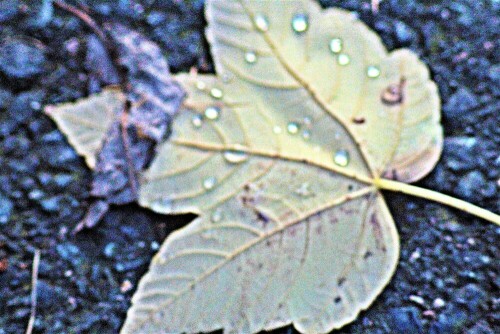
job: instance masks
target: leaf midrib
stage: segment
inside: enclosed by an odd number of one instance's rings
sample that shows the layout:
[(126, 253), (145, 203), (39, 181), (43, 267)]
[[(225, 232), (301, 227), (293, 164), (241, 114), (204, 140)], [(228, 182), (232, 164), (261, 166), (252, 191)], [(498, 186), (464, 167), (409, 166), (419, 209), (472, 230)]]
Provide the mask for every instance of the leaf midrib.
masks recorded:
[[(237, 150), (252, 156), (263, 157), (273, 159), (277, 159), (285, 161), (296, 162), (311, 166), (317, 167), (326, 171), (335, 173), (368, 185), (373, 185), (374, 183), (372, 178), (368, 177), (352, 172), (345, 168), (320, 163), (307, 158), (298, 158), (290, 156), (285, 156), (278, 152), (273, 152), (254, 149), (245, 147), (238, 147)], [(202, 150), (207, 151), (224, 152), (233, 149), (227, 146), (214, 144), (204, 143), (176, 138), (172, 138), (171, 142), (176, 145)]]

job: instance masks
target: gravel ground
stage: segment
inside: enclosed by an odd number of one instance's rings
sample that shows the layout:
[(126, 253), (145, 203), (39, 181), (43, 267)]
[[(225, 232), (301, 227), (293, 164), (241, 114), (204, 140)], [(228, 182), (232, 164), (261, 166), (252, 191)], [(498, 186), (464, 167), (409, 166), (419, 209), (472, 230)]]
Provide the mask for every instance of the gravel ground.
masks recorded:
[[(92, 32), (81, 21), (59, 10), (52, 11), (36, 1), (0, 0), (0, 334), (24, 333), (30, 313), (31, 267), (34, 249), (41, 249), (38, 289), (38, 305), (34, 333), (118, 333), (137, 283), (159, 245), (169, 232), (191, 221), (192, 216), (160, 216), (133, 205), (112, 208), (98, 227), (74, 236), (69, 232), (83, 216), (89, 204), (90, 172), (54, 125), (41, 111), (43, 106), (84, 97), (104, 84), (92, 74), (91, 63), (84, 61), (88, 55), (87, 41)], [(500, 3), (496, 0), (383, 0), (378, 15), (372, 15), (368, 1), (320, 1), (325, 6), (337, 5), (357, 12), (360, 18), (379, 33), (389, 48), (408, 47), (417, 52), (430, 67), (441, 92), (446, 141), (443, 156), (436, 169), (420, 185), (462, 198), (499, 213), (500, 163), (500, 76), (498, 34)], [(425, 201), (394, 194), (386, 194), (401, 235), (401, 262), (391, 283), (371, 308), (338, 333), (500, 333), (500, 277), (499, 254), (500, 228), (462, 213)], [(196, 67), (202, 72), (214, 72), (204, 35), (203, 1), (157, 0), (102, 1), (80, 0), (72, 3), (86, 4), (98, 22), (114, 19), (144, 33), (163, 48), (174, 73)], [(292, 333), (294, 329), (284, 328), (275, 333)]]

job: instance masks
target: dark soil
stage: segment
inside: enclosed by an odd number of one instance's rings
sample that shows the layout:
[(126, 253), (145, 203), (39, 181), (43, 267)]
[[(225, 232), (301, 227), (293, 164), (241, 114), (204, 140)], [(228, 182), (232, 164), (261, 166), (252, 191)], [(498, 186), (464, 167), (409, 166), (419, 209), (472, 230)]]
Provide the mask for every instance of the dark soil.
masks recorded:
[[(95, 77), (87, 57), (87, 41), (93, 32), (78, 19), (58, 9), (52, 11), (40, 1), (0, 0), (0, 334), (25, 333), (30, 313), (31, 267), (35, 248), (41, 250), (38, 289), (38, 305), (34, 333), (118, 333), (133, 293), (151, 258), (168, 233), (194, 218), (156, 215), (135, 205), (113, 207), (99, 226), (74, 236), (70, 232), (83, 216), (92, 200), (89, 196), (91, 173), (54, 125), (41, 111), (43, 106), (84, 97), (106, 83)], [(368, 0), (324, 0), (323, 6), (340, 6), (357, 12), (362, 20), (379, 33), (390, 49), (408, 47), (417, 52), (431, 69), (434, 80), (438, 83), (443, 103), (443, 122), (446, 136), (444, 153), (436, 169), (420, 185), (459, 197), (496, 212), (500, 212), (500, 127), (499, 2), (495, 0), (383, 0), (377, 16), (371, 12)], [(396, 275), (378, 300), (351, 325), (338, 332), (345, 333), (500, 333), (500, 228), (458, 211), (402, 195), (386, 194), (401, 235), (401, 260)], [(112, 19), (142, 32), (162, 46), (173, 72), (188, 71), (192, 66), (203, 72), (213, 72), (213, 67), (204, 35), (203, 1), (157, 0), (75, 1), (71, 3), (86, 5), (97, 22), (104, 22)], [(290, 327), (275, 333), (294, 332)]]

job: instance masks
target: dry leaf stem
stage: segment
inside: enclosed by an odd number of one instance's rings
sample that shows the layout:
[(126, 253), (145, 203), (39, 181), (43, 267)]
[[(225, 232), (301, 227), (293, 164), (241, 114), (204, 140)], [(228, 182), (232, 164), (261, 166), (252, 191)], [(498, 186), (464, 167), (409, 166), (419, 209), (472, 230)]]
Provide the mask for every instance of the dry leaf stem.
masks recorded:
[(60, 0), (53, 1), (54, 5), (70, 13), (81, 20), (86, 24), (93, 30), (95, 34), (97, 34), (102, 41), (106, 41), (106, 36), (103, 31), (102, 31), (94, 20), (86, 13), (79, 9)]
[(494, 213), (462, 200), (434, 191), (426, 189), (400, 182), (386, 179), (374, 179), (372, 183), (380, 189), (388, 190), (431, 200), (455, 208), (486, 220), (495, 224), (500, 225), (500, 216)]
[(38, 271), (40, 260), (40, 256), (41, 254), (39, 249), (36, 248), (34, 256), (32, 274), (32, 279), (31, 302), (31, 307), (30, 316), (26, 332), (26, 334), (31, 334), (33, 330), (34, 323), (36, 318), (37, 294), (38, 276)]

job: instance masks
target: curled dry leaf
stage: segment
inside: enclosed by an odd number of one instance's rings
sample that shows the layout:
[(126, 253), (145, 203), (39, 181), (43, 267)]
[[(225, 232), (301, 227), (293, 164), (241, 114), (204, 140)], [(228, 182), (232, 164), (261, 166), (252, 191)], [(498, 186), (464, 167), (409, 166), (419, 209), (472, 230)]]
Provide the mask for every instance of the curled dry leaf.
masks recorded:
[(84, 157), (88, 166), (93, 169), (96, 164), (96, 158), (102, 147), (106, 134), (114, 120), (122, 111), (126, 100), (125, 95), (117, 88), (109, 88), (100, 93), (74, 103), (67, 103), (54, 106), (46, 106), (45, 113), (51, 117), (57, 124), (59, 128), (66, 136), (70, 144), (74, 147), (78, 154)]
[(156, 144), (164, 139), (169, 125), (170, 119), (178, 109), (184, 95), (180, 86), (172, 80), (167, 63), (159, 47), (140, 34), (122, 25), (109, 23), (105, 27), (116, 46), (119, 64), (123, 66), (127, 72), (126, 92), (128, 105), (124, 105), (122, 110), (108, 131), (94, 170), (94, 178), (91, 192), (93, 196), (104, 199), (110, 204), (123, 204), (132, 202), (137, 199), (139, 173), (146, 167), (152, 158)]
[[(155, 152), (156, 145), (165, 138), (172, 117), (178, 109), (184, 97), (184, 91), (171, 77), (166, 59), (157, 45), (140, 34), (122, 25), (109, 23), (106, 28), (116, 48), (119, 63), (126, 71), (126, 82), (123, 89), (110, 89), (74, 103), (47, 107), (46, 111), (56, 122), (78, 153), (84, 156), (89, 166), (94, 170), (91, 194), (99, 200), (90, 207), (83, 221), (78, 225), (77, 230), (85, 226), (90, 227), (98, 222), (110, 204), (126, 204), (137, 200), (139, 173), (148, 166)], [(114, 73), (106, 63), (107, 72)], [(99, 41), (92, 37), (94, 45)]]
[(385, 176), (408, 182), (418, 180), (432, 169), (440, 155), (442, 143), (438, 93), (425, 65), (409, 50), (399, 50), (388, 53), (377, 35), (346, 11), (335, 9), (322, 10), (316, 2), (309, 0), (279, 1), (210, 0), (206, 2), (207, 32), (218, 75), (178, 75), (177, 79), (188, 93), (183, 110), (175, 117), (171, 139), (162, 145), (157, 156), (145, 174), (140, 190), (140, 204), (162, 213), (195, 212), (201, 216), (186, 227), (171, 234), (164, 243), (138, 287), (121, 333), (171, 333), (211, 331), (223, 328), (225, 332), (246, 333), (269, 330), (292, 323), (302, 333), (325, 333), (353, 321), (360, 311), (367, 308), (390, 280), (396, 266), (399, 253), (399, 236), (376, 181)]

